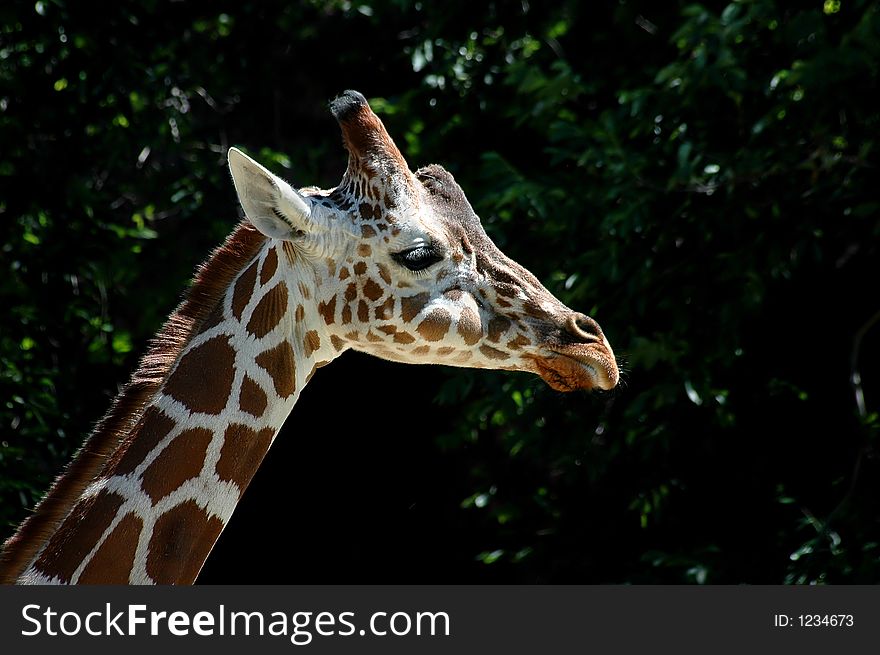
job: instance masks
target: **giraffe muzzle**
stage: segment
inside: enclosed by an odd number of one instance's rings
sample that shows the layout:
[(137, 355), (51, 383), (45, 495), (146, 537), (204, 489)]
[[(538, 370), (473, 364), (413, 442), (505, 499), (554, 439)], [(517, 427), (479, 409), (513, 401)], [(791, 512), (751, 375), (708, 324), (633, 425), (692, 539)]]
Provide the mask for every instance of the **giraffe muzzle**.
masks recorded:
[(619, 371), (613, 351), (597, 322), (593, 319), (581, 313), (571, 312), (562, 323), (561, 339), (557, 342), (548, 344), (546, 354), (532, 357), (535, 367), (535, 372), (553, 389), (564, 392), (595, 389), (609, 390), (615, 387), (619, 380)]
[(537, 373), (553, 389), (565, 392), (596, 389), (611, 390), (617, 385), (619, 378), (619, 371), (613, 355), (602, 343), (578, 349), (570, 348), (555, 350), (546, 356), (533, 358)]

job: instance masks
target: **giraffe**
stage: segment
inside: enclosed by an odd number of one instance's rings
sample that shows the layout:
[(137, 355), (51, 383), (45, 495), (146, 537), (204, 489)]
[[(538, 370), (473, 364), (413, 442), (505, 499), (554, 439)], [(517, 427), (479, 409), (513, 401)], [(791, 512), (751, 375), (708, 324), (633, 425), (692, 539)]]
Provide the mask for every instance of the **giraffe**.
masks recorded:
[(153, 341), (132, 378), (71, 463), (30, 516), (4, 546), (0, 563), (0, 582), (28, 584), (192, 584), (287, 416), (315, 371), (350, 349), (399, 362), (535, 372), (555, 390), (612, 389), (618, 382), (618, 367), (609, 343), (595, 320), (563, 305), (530, 272), (504, 255), (491, 241), (453, 176), (437, 164), (413, 172), (362, 94), (347, 90), (330, 103), (349, 158), (340, 184), (332, 189), (294, 188), (236, 148), (229, 149), (228, 164), (245, 219), (197, 271), (190, 290)]

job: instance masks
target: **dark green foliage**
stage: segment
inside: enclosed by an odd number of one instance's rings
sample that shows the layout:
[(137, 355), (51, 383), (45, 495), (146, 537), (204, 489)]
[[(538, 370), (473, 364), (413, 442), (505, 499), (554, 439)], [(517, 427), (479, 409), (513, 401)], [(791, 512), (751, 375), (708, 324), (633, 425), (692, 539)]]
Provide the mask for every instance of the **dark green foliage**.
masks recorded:
[[(876, 441), (880, 423), (880, 298), (878, 171), (880, 12), (875, 2), (686, 4), (633, 2), (413, 3), (402, 0), (229, 3), (109, 3), (93, 14), (79, 2), (7, 3), (0, 11), (0, 218), (4, 319), (0, 348), (0, 536), (9, 533), (98, 419), (184, 287), (193, 269), (235, 224), (235, 200), (224, 165), (226, 147), (240, 144), (296, 184), (334, 185), (344, 169), (344, 155), (325, 103), (346, 87), (368, 95), (413, 167), (436, 160), (454, 173), (498, 246), (533, 271), (567, 304), (597, 318), (626, 370), (621, 388), (611, 394), (561, 395), (529, 375), (400, 367), (349, 356), (317, 376), (300, 404), (312, 406), (279, 441), (250, 494), (266, 494), (237, 513), (301, 526), (317, 545), (265, 545), (272, 562), (285, 558), (285, 573), (262, 581), (469, 582), (482, 581), (767, 583), (880, 582)], [(409, 387), (388, 397), (384, 442), (364, 443), (355, 423), (327, 426), (322, 420), (338, 411), (340, 389), (351, 389), (351, 414), (358, 415), (358, 371), (378, 387)], [(215, 581), (256, 581), (251, 571), (235, 572), (235, 548), (252, 548), (253, 523), (232, 523), (205, 572)], [(295, 517), (268, 514), (281, 494)], [(304, 445), (316, 433), (325, 446)]]

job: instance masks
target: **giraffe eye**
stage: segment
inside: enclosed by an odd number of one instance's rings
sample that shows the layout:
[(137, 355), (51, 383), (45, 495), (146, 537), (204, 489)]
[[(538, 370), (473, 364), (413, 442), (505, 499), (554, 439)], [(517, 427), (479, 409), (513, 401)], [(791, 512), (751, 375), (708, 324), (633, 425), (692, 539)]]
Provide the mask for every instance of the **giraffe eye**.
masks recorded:
[(392, 258), (399, 264), (414, 272), (423, 270), (442, 260), (442, 254), (435, 247), (426, 245), (421, 245), (408, 250), (393, 254)]

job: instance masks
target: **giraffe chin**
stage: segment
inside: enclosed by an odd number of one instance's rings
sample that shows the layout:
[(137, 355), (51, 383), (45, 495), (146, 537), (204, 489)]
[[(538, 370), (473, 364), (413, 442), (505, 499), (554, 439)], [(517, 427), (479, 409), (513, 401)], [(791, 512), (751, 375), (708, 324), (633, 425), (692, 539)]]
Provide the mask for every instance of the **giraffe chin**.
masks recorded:
[(618, 370), (614, 358), (592, 349), (588, 351), (566, 352), (556, 352), (543, 357), (534, 357), (535, 371), (552, 389), (563, 392), (572, 392), (580, 389), (587, 390), (597, 389), (609, 390), (615, 387), (618, 381)]

